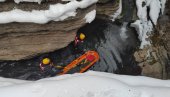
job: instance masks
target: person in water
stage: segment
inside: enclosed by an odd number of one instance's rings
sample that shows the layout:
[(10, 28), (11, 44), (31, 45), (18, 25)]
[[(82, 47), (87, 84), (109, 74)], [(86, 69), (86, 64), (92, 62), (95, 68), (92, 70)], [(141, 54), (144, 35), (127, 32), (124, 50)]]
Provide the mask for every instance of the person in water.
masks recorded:
[(84, 45), (83, 44), (86, 37), (84, 33), (82, 33), (78, 34), (75, 38), (74, 45), (76, 50), (78, 50), (80, 52), (84, 51), (84, 46), (83, 48)]
[(45, 75), (49, 75), (54, 76), (61, 72), (63, 67), (61, 66), (55, 65), (57, 66), (54, 65), (50, 58), (43, 58), (40, 64), (40, 68), (43, 74), (44, 72)]

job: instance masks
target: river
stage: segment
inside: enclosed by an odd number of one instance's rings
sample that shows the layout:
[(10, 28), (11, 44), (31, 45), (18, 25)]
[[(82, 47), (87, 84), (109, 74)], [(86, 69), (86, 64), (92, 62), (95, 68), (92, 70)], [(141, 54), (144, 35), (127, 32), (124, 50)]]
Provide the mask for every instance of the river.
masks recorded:
[(136, 75), (140, 75), (141, 71), (141, 70), (137, 65), (137, 64), (133, 55), (136, 49), (139, 45), (139, 41), (137, 37), (136, 30), (135, 32), (134, 28), (129, 27), (129, 24), (125, 22), (122, 23), (117, 21), (114, 22), (100, 19), (96, 19), (90, 24), (88, 24), (78, 30), (77, 35), (81, 34), (79, 33), (83, 33), (87, 36), (86, 37), (82, 45), (78, 49), (74, 47), (74, 41), (64, 48), (51, 52), (38, 55), (30, 59), (21, 60), (17, 61), (1, 61), (0, 64), (0, 76), (6, 77), (9, 78), (13, 78), (27, 80), (36, 80), (47, 77), (49, 77), (52, 75), (48, 74), (42, 73), (39, 67), (40, 62), (44, 57), (48, 57), (52, 60), (54, 64), (60, 65), (62, 66), (68, 64), (83, 53), (82, 51), (94, 50), (98, 52), (100, 56), (100, 60), (91, 67), (90, 70), (105, 72), (120, 74)]

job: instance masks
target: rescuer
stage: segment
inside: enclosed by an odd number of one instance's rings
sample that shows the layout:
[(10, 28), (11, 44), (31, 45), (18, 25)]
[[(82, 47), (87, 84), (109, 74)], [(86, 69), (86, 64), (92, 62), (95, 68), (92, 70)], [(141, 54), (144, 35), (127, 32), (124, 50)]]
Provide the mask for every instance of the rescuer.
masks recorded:
[(63, 67), (58, 65), (54, 66), (54, 65), (50, 58), (43, 58), (40, 63), (40, 68), (44, 74), (45, 73), (47, 75), (55, 76), (57, 73), (61, 72), (61, 70)]
[(75, 38), (75, 46), (76, 46), (81, 43), (83, 43), (86, 36), (84, 35), (86, 34), (80, 33), (80, 35), (77, 35)]
[(77, 51), (77, 52), (81, 52), (84, 53), (84, 42), (86, 37), (84, 33), (79, 33), (81, 34), (78, 34), (75, 38), (74, 44), (75, 48)]

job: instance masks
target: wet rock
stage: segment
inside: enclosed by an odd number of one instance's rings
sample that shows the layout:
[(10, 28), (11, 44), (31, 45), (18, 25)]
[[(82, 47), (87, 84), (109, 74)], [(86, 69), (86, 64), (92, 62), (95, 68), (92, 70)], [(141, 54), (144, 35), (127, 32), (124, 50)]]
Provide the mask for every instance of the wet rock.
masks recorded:
[(167, 68), (166, 70), (166, 65), (168, 65), (168, 58), (166, 49), (164, 49), (164, 46), (159, 46), (161, 45), (154, 47), (156, 46), (151, 45), (153, 46), (148, 47), (150, 48), (145, 48), (141, 50), (136, 51), (134, 56), (135, 56), (136, 61), (140, 64), (139, 65), (142, 69), (142, 75), (151, 77), (163, 79), (167, 79), (168, 77), (167, 72), (168, 74)]
[(135, 57), (137, 62), (144, 62), (142, 61), (146, 60), (148, 52), (148, 49), (146, 48), (142, 49), (144, 50), (139, 50), (136, 52), (134, 54)]
[(108, 2), (112, 0), (99, 0), (98, 3), (107, 3)]
[(140, 63), (139, 66), (141, 66), (142, 70), (142, 73), (140, 73), (144, 76), (152, 77), (162, 79), (163, 75), (162, 74), (162, 65), (158, 62), (155, 63), (151, 65), (146, 62), (142, 62), (144, 63)]
[(163, 52), (157, 54), (160, 54), (161, 57), (159, 57), (162, 62), (162, 63), (166, 63), (164, 65), (164, 72), (166, 72), (166, 76), (169, 80), (170, 78), (170, 0), (167, 0), (166, 5), (165, 12), (164, 10), (164, 15), (159, 19), (157, 28), (159, 31), (161, 39), (161, 41), (159, 42), (161, 46), (159, 49), (160, 52), (160, 50)]

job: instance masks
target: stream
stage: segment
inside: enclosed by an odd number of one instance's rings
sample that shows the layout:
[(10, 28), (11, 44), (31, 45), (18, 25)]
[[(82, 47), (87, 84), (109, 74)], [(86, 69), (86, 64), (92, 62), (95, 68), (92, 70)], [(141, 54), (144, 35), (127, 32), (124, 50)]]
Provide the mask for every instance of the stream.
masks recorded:
[(139, 45), (139, 41), (138, 41), (136, 32), (133, 28), (129, 27), (129, 24), (125, 22), (121, 23), (117, 21), (113, 22), (100, 19), (96, 19), (91, 23), (86, 25), (78, 30), (77, 35), (81, 34), (79, 33), (83, 33), (87, 36), (86, 37), (83, 44), (82, 44), (77, 47), (74, 46), (74, 39), (67, 47), (51, 52), (38, 55), (30, 59), (26, 59), (17, 61), (0, 61), (0, 76), (11, 78), (27, 80), (37, 80), (43, 78), (49, 77), (53, 76), (51, 74), (43, 73), (40, 69), (39, 65), (42, 59), (46, 57), (50, 58), (54, 64), (61, 65), (59, 66), (64, 66), (68, 64), (81, 55), (86, 51), (91, 50), (97, 51), (99, 53), (100, 59), (100, 60), (91, 67), (90, 70), (105, 72), (120, 74), (135, 75), (140, 75), (141, 71), (142, 70), (138, 67), (133, 55), (136, 49)]

